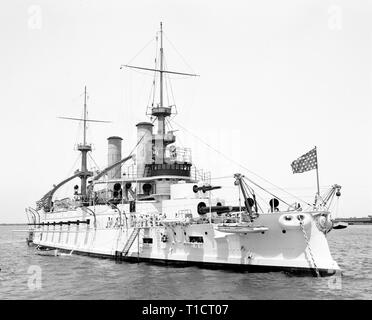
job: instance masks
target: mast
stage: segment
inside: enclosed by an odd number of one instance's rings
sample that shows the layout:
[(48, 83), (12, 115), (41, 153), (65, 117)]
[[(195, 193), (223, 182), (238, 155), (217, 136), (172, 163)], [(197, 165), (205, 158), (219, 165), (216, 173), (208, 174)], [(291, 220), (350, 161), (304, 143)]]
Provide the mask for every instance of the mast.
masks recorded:
[(87, 128), (87, 123), (90, 122), (104, 123), (108, 123), (111, 121), (97, 120), (87, 119), (87, 88), (85, 85), (84, 90), (84, 111), (83, 118), (63, 117), (59, 117), (57, 118), (68, 120), (83, 121), (83, 142), (78, 144), (77, 147), (78, 151), (80, 151), (82, 155), (81, 160), (81, 167), (80, 171), (75, 172), (77, 176), (81, 178), (81, 195), (84, 203), (87, 199), (87, 178), (92, 176), (92, 172), (88, 171), (87, 166), (87, 153), (92, 150), (91, 144), (87, 144), (86, 138)]
[(159, 101), (156, 105), (152, 107), (151, 112), (152, 116), (156, 117), (157, 123), (157, 133), (153, 135), (152, 139), (155, 149), (155, 164), (165, 164), (166, 160), (165, 154), (166, 146), (170, 144), (175, 142), (175, 136), (170, 132), (166, 132), (166, 119), (171, 116), (172, 112), (172, 106), (165, 105), (164, 96), (164, 74), (172, 74), (192, 76), (198, 76), (197, 74), (193, 74), (173, 71), (167, 70), (164, 69), (164, 59), (163, 36), (163, 26), (161, 21), (160, 23), (160, 62), (159, 67), (156, 62), (155, 68), (151, 68), (129, 65), (122, 65), (121, 68), (124, 67), (142, 70), (150, 71), (154, 71), (159, 73)]
[[(171, 111), (172, 110), (163, 110), (164, 104), (163, 98), (164, 84), (164, 58), (163, 39), (163, 35), (162, 22), (160, 22), (160, 65), (159, 69), (160, 81), (159, 91), (160, 89), (159, 96), (159, 107), (158, 105), (159, 110), (154, 110), (153, 111), (153, 116), (155, 111), (155, 116), (157, 116), (158, 120), (158, 134), (160, 135), (164, 135), (165, 133), (165, 118), (170, 115)], [(164, 153), (164, 146), (161, 147), (163, 150), (159, 150), (159, 152)], [(164, 158), (164, 155), (162, 155), (161, 158)]]
[(86, 143), (86, 111), (87, 107), (86, 103), (87, 97), (86, 87), (85, 85), (84, 94), (84, 114), (83, 121), (84, 125), (83, 142), (84, 146)]
[(317, 152), (317, 148), (315, 145), (316, 159), (316, 170), (317, 186), (317, 192), (316, 194), (315, 205), (318, 206), (320, 200), (321, 202), (322, 200), (320, 193), (320, 187), (319, 178), (318, 161)]
[(90, 145), (86, 143), (87, 117), (87, 92), (86, 87), (85, 85), (84, 92), (84, 105), (83, 126), (83, 143), (78, 145), (78, 149), (81, 153), (82, 157), (81, 158), (81, 169), (80, 173), (81, 183), (81, 195), (83, 200), (83, 202), (86, 197), (87, 193), (87, 178), (93, 174), (87, 170), (87, 153), (92, 150)]
[(162, 22), (160, 22), (160, 107), (164, 106), (163, 105), (163, 35), (162, 26)]
[(160, 22), (160, 59), (159, 74), (160, 78), (159, 93), (159, 102), (158, 106), (152, 109), (152, 115), (157, 117), (158, 127), (157, 137), (155, 137), (155, 147), (156, 151), (155, 162), (158, 164), (163, 164), (165, 159), (165, 149), (166, 145), (174, 141), (166, 141), (165, 137), (166, 131), (165, 124), (167, 116), (168, 118), (171, 114), (171, 107), (167, 106), (164, 106), (164, 58), (163, 37), (163, 33), (162, 22)]
[(196, 74), (194, 74), (164, 70), (164, 60), (163, 37), (163, 33), (162, 22), (160, 22), (160, 64), (159, 68), (149, 68), (130, 65), (121, 65), (120, 68), (124, 67), (143, 70), (159, 72), (160, 79), (160, 83), (159, 87), (160, 91), (159, 96), (159, 104), (155, 107), (153, 107), (151, 112), (152, 116), (156, 117), (158, 122), (158, 137), (154, 140), (157, 140), (156, 144), (156, 148), (158, 151), (158, 156), (157, 163), (163, 163), (165, 145), (166, 145), (175, 141), (168, 141), (164, 140), (164, 136), (166, 135), (165, 122), (166, 117), (169, 117), (172, 113), (172, 106), (164, 106), (164, 74), (173, 74), (191, 76), (199, 76)]
[(317, 193), (318, 197), (320, 197), (320, 193), (319, 178), (318, 162), (317, 152), (317, 148), (315, 145), (316, 157), (316, 169), (317, 185)]

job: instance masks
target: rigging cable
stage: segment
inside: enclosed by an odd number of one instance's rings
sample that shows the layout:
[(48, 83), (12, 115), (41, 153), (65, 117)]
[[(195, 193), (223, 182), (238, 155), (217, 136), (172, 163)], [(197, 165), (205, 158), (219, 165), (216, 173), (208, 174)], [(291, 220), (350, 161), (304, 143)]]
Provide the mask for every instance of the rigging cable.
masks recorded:
[(96, 166), (99, 171), (100, 169), (98, 165), (95, 161), (91, 154), (92, 153), (88, 153), (88, 154), (90, 158), (93, 162), (95, 166)]
[(339, 197), (337, 197), (336, 202), (336, 208), (335, 213), (336, 211), (335, 218), (338, 218), (339, 210)]
[[(67, 174), (67, 176), (70, 176), (73, 171), (73, 169), (78, 161), (79, 159), (80, 161), (81, 155), (80, 153), (79, 153), (76, 158), (73, 164), (69, 170)], [(56, 191), (55, 196), (59, 196), (62, 192), (63, 191), (67, 190), (66, 187), (66, 185), (62, 186), (59, 190)]]
[[(165, 74), (165, 89), (167, 98), (168, 106), (170, 106), (169, 93), (168, 86), (168, 82), (170, 82), (169, 78), (167, 74)], [(165, 69), (167, 69), (167, 66), (166, 61), (164, 56), (163, 58)]]
[(190, 69), (192, 73), (195, 73), (192, 67), (188, 64), (186, 60), (182, 55), (176, 48), (175, 46), (166, 35), (166, 34), (164, 31), (163, 34), (165, 38), (171, 45), (175, 51), (181, 58), (184, 62)]
[(290, 204), (280, 198), (267, 190), (256, 183), (250, 179), (246, 177), (245, 177), (249, 182), (255, 185), (259, 188), (266, 192), (272, 196), (276, 198), (282, 202), (288, 205), (289, 207), (290, 205)]
[[(154, 107), (155, 98), (156, 92), (157, 79), (157, 75), (156, 71), (154, 71), (153, 76), (153, 84), (152, 91), (153, 89), (152, 96), (152, 101), (151, 106)], [(159, 51), (158, 53), (158, 36), (156, 36), (155, 57), (155, 64), (154, 69), (156, 70), (157, 68)], [(150, 94), (151, 96), (151, 91)], [(150, 113), (151, 115), (151, 112)]]
[[(175, 108), (175, 113), (174, 111), (173, 118), (178, 112), (175, 99), (174, 96), (172, 84), (169, 77), (168, 78), (170, 91), (173, 104)], [(168, 95), (168, 92), (167, 93)]]
[(153, 42), (155, 38), (154, 37), (152, 38), (151, 39), (138, 53), (126, 64), (128, 65), (146, 49), (150, 44), (151, 42), (152, 44), (152, 40)]
[[(138, 141), (135, 146), (130, 153), (129, 156), (133, 154), (134, 150), (135, 151), (139, 144), (141, 142), (145, 135), (143, 135)], [(153, 119), (152, 123), (154, 123), (156, 119)]]
[[(305, 201), (292, 194), (278, 186), (272, 183), (266, 179), (262, 177), (245, 167), (236, 161), (227, 156), (218, 150), (214, 148), (207, 143), (203, 140), (194, 134), (172, 119), (171, 119), (174, 123), (190, 134), (196, 138), (211, 149), (222, 156), (226, 159), (234, 163), (243, 169), (256, 176), (259, 178), (275, 187), (289, 195), (306, 204), (310, 206), (312, 206), (312, 205)], [(282, 200), (284, 203), (287, 203)]]

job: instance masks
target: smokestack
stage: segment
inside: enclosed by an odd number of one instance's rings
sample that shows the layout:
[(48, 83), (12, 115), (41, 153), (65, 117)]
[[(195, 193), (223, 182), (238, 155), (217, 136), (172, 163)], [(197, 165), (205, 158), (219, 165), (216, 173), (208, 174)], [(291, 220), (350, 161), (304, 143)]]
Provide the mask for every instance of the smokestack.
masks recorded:
[[(121, 153), (122, 145), (122, 138), (117, 136), (112, 136), (107, 139), (108, 141), (108, 166), (109, 166), (119, 161), (122, 157)], [(121, 166), (119, 165), (108, 172), (108, 179), (120, 179), (121, 177)]]
[(148, 122), (141, 122), (136, 125), (137, 127), (137, 141), (140, 141), (137, 147), (137, 155), (136, 159), (137, 167), (137, 177), (144, 177), (145, 164), (149, 164), (152, 163), (152, 136), (153, 124)]

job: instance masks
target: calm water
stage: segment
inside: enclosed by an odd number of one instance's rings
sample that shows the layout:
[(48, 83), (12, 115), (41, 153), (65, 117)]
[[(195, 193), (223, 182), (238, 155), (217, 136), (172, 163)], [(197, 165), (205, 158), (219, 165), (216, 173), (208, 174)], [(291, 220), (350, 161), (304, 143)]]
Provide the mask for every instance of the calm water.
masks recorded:
[[(26, 234), (11, 231), (26, 228), (19, 226), (0, 226), (0, 299), (372, 299), (372, 225), (368, 226), (351, 226), (343, 230), (333, 230), (328, 236), (332, 253), (343, 270), (342, 277), (317, 278), (288, 276), (282, 273), (239, 273), (230, 271), (210, 270), (193, 267), (180, 268), (157, 266), (144, 263), (116, 263), (112, 260), (100, 259), (74, 255), (58, 257), (40, 256), (34, 254), (34, 248), (27, 247), (25, 240)], [(41, 270), (41, 289), (30, 288), (28, 283), (35, 284), (30, 278), (33, 270)]]

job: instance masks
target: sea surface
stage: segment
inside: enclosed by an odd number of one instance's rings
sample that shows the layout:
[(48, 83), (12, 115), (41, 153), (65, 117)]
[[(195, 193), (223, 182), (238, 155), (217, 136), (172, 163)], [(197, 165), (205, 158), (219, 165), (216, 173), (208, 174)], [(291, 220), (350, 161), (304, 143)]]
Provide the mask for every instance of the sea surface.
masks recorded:
[(87, 257), (78, 255), (53, 257), (35, 255), (35, 249), (26, 245), (26, 233), (13, 231), (27, 228), (23, 226), (0, 226), (0, 299), (199, 299), (372, 299), (372, 225), (361, 226), (353, 225), (344, 230), (333, 230), (328, 236), (331, 252), (342, 269), (342, 276), (335, 276), (324, 278), (289, 276), (281, 272), (269, 273), (254, 273), (204, 269), (197, 267), (174, 267), (153, 265), (146, 263), (119, 263), (112, 260)]

